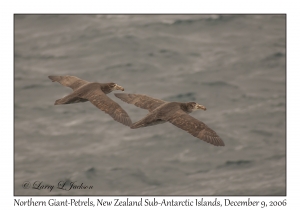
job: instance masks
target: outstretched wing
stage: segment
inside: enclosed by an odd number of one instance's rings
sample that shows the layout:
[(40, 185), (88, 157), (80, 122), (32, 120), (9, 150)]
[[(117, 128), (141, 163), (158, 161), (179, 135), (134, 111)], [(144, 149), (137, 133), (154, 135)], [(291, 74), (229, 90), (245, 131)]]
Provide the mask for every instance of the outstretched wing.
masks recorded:
[(101, 110), (108, 114), (115, 120), (127, 126), (131, 126), (132, 122), (130, 118), (126, 112), (121, 107), (121, 106), (112, 100), (104, 93), (99, 89), (95, 89), (89, 92), (88, 92), (84, 95), (82, 97), (87, 99), (94, 105)]
[(216, 133), (216, 132), (209, 128), (207, 125), (200, 121), (194, 118), (182, 110), (177, 110), (172, 116), (167, 119), (163, 119), (167, 121), (168, 121), (179, 128), (184, 130), (191, 134), (192, 135), (198, 138), (216, 146), (225, 146), (224, 142), (222, 140)]
[(56, 81), (65, 86), (68, 87), (72, 88), (74, 91), (80, 87), (90, 82), (81, 79), (77, 77), (73, 76), (65, 75), (67, 76), (47, 76), (53, 81), (51, 82), (55, 82)]
[(159, 99), (156, 99), (145, 95), (137, 94), (116, 93), (114, 95), (119, 98), (123, 101), (130, 104), (133, 104), (138, 107), (149, 110), (150, 112), (161, 105), (167, 102)]

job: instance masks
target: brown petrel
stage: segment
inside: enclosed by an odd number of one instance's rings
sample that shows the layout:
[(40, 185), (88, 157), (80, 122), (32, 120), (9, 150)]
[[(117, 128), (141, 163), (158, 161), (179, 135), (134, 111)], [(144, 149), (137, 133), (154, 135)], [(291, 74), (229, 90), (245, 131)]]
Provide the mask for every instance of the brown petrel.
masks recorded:
[(222, 140), (216, 133), (216, 132), (209, 128), (207, 125), (191, 116), (188, 114), (193, 111), (201, 109), (206, 110), (206, 107), (195, 102), (189, 102), (185, 103), (177, 102), (169, 102), (147, 96), (148, 95), (135, 94), (115, 93), (115, 96), (127, 103), (133, 104), (138, 107), (149, 110), (149, 113), (144, 118), (132, 124), (131, 127), (133, 129), (160, 124), (161, 123), (169, 122), (181, 129), (185, 130), (192, 135), (198, 138), (216, 146), (226, 146)]
[(115, 83), (105, 83), (89, 82), (81, 79), (77, 77), (73, 76), (65, 75), (67, 76), (48, 76), (53, 82), (58, 82), (64, 86), (72, 88), (73, 92), (66, 96), (60, 99), (56, 100), (54, 105), (69, 104), (89, 101), (98, 108), (111, 116), (115, 120), (127, 126), (131, 126), (132, 123), (130, 118), (126, 112), (121, 108), (121, 106), (109, 98), (106, 94), (107, 94), (115, 90), (120, 90), (124, 91), (124, 88), (120, 86)]

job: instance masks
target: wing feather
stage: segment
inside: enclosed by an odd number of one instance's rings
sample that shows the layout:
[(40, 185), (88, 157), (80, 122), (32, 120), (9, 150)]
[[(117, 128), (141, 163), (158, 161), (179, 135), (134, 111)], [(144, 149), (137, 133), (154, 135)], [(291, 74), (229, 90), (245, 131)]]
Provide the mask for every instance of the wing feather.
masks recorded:
[(94, 105), (101, 110), (108, 114), (115, 120), (127, 126), (131, 126), (132, 122), (125, 110), (123, 110), (121, 106), (112, 100), (104, 93), (99, 89), (93, 89), (95, 90), (91, 91), (81, 97), (88, 99), (93, 105)]
[(200, 121), (194, 118), (188, 114), (181, 110), (179, 110), (173, 115), (169, 119), (165, 119), (177, 127), (186, 131), (192, 135), (198, 138), (216, 146), (225, 146), (224, 142), (222, 140), (217, 134), (217, 133), (208, 127), (207, 125)]
[(72, 88), (74, 91), (84, 85), (90, 82), (81, 79), (77, 77), (73, 76), (65, 75), (67, 76), (48, 76), (52, 81), (53, 82), (57, 81), (58, 82), (64, 86)]
[(165, 103), (167, 102), (159, 99), (156, 99), (145, 95), (137, 94), (116, 93), (114, 95), (119, 98), (123, 101), (130, 104), (133, 104), (138, 107), (141, 108), (149, 110), (150, 112), (154, 110), (156, 108)]

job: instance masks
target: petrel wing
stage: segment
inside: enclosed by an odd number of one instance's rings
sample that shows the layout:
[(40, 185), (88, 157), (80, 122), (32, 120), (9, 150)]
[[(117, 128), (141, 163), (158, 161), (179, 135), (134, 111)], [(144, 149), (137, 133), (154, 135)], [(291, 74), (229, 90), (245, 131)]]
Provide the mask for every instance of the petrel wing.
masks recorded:
[(222, 140), (217, 134), (216, 132), (211, 129), (205, 124), (186, 113), (182, 110), (177, 110), (172, 116), (165, 119), (161, 118), (167, 121), (168, 121), (179, 128), (184, 130), (191, 134), (192, 135), (198, 138), (216, 146), (225, 146), (224, 142)]
[(48, 76), (52, 81), (53, 82), (58, 82), (64, 86), (72, 88), (74, 91), (84, 85), (90, 82), (81, 79), (77, 77), (73, 76), (65, 75), (67, 76)]
[(94, 89), (81, 96), (83, 97), (81, 98), (85, 98), (87, 99), (94, 105), (101, 110), (108, 114), (115, 120), (127, 126), (131, 126), (132, 122), (125, 110), (123, 110), (121, 106), (117, 103), (108, 97), (102, 90), (98, 89)]
[(141, 108), (149, 110), (150, 112), (161, 105), (167, 102), (159, 99), (157, 99), (153, 98), (146, 95), (136, 94), (117, 93), (114, 94), (114, 95), (119, 98), (123, 101), (130, 104), (133, 104), (138, 107)]

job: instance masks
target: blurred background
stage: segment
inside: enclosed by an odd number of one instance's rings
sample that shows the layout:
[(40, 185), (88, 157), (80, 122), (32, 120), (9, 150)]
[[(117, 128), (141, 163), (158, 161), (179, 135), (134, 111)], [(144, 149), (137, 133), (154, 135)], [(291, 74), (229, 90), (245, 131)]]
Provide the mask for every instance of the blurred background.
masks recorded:
[[(14, 15), (14, 94), (14, 195), (216, 195), (286, 195), (286, 15)], [(218, 133), (225, 143), (225, 147), (216, 147), (198, 139), (169, 123), (133, 130), (118, 123), (88, 102), (58, 106), (54, 106), (55, 100), (69, 94), (72, 90), (48, 79), (48, 75), (66, 75), (68, 74), (93, 82), (114, 82), (124, 87), (126, 93), (146, 94), (163, 100), (184, 102), (195, 101), (207, 107), (207, 111), (192, 112), (192, 116), (202, 121)], [(107, 95), (123, 107), (134, 122), (144, 117), (147, 111), (125, 103), (111, 94)], [(94, 186), (88, 190), (62, 190), (56, 188), (59, 181)], [(52, 191), (45, 189), (23, 189), (22, 184), (28, 180), (32, 185), (36, 181), (55, 186)]]

